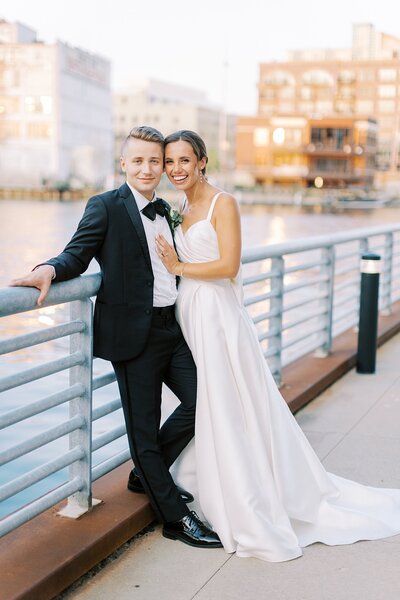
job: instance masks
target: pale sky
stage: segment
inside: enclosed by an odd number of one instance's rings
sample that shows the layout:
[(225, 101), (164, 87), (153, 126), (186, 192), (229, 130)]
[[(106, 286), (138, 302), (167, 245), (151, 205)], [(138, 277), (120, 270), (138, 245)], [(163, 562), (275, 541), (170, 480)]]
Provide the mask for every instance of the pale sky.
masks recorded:
[(148, 77), (190, 86), (205, 91), (210, 101), (238, 114), (256, 114), (258, 67), (260, 62), (283, 59), (287, 49), (318, 47), (347, 47), (351, 46), (352, 22), (372, 22), (377, 29), (400, 37), (400, 4), (395, 0), (338, 0), (331, 2), (312, 0), (246, 0), (239, 2), (232, 0), (173, 1), (164, 0), (1, 0), (0, 17), (10, 21), (19, 21), (37, 30), (40, 39), (48, 43), (57, 39), (104, 56), (112, 60), (112, 87), (116, 90), (124, 88), (132, 81)]

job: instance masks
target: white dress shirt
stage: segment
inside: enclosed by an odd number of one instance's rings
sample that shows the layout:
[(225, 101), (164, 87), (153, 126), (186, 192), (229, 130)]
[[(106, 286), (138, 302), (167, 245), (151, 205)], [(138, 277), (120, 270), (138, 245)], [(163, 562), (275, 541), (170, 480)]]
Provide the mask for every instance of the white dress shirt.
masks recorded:
[[(172, 235), (166, 218), (157, 214), (154, 221), (145, 216), (141, 211), (149, 202), (146, 198), (135, 189), (127, 183), (132, 192), (142, 219), (150, 256), (154, 278), (153, 297), (153, 307), (160, 307), (174, 305), (178, 294), (176, 284), (176, 277), (168, 272), (164, 265), (156, 252), (155, 236), (161, 233), (169, 244), (173, 245)], [(153, 200), (157, 197), (154, 195)]]

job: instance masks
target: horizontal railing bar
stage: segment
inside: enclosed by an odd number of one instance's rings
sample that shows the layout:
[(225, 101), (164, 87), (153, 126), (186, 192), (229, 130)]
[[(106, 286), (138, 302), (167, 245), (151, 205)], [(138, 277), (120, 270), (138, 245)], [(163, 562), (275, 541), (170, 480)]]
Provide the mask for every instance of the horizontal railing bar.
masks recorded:
[(277, 327), (275, 327), (270, 329), (266, 332), (258, 335), (258, 339), (260, 342), (266, 339), (269, 339), (276, 336), (280, 333), (280, 329)]
[(264, 357), (267, 358), (274, 356), (278, 354), (278, 349), (274, 347), (273, 348), (269, 348), (265, 351), (263, 353)]
[(278, 296), (279, 292), (274, 290), (274, 291), (269, 292), (261, 295), (255, 296), (245, 299), (244, 304), (246, 306), (247, 306)]
[(94, 438), (92, 442), (92, 452), (94, 452), (100, 448), (117, 439), (121, 437), (126, 434), (126, 429), (125, 425), (120, 425)]
[(83, 416), (77, 415), (69, 420), (57, 426), (51, 428), (27, 440), (9, 448), (0, 453), (0, 465), (5, 464), (21, 456), (30, 452), (82, 427), (85, 423)]
[(252, 319), (255, 324), (256, 324), (265, 320), (268, 320), (274, 317), (279, 315), (280, 313), (279, 309), (275, 309), (268, 312), (258, 315)]
[[(321, 307), (321, 308), (316, 310), (311, 314), (305, 316), (299, 319), (291, 321), (288, 323), (283, 323), (282, 330), (285, 331), (291, 329), (296, 326), (311, 320), (321, 315), (325, 314), (329, 311), (325, 308)], [(325, 329), (324, 325), (321, 329)]]
[(321, 332), (321, 328), (318, 327), (313, 330), (305, 332), (301, 336), (284, 341), (282, 345), (282, 349), (285, 350), (290, 347), (306, 339), (311, 336)]
[(286, 255), (318, 249), (324, 247), (334, 246), (348, 242), (360, 240), (377, 236), (396, 231), (400, 231), (400, 224), (390, 224), (371, 228), (361, 228), (339, 233), (305, 238), (301, 238), (291, 242), (287, 242), (258, 247), (249, 248), (244, 251), (242, 259), (243, 264), (263, 260), (267, 258), (280, 257)]
[(358, 264), (356, 265), (348, 265), (341, 267), (337, 267), (336, 271), (335, 272), (335, 277), (337, 277), (351, 272), (355, 272), (360, 271), (360, 265)]
[(81, 384), (74, 384), (74, 385), (61, 391), (37, 401), (31, 403), (25, 406), (19, 407), (1, 415), (0, 416), (0, 429), (4, 428), (19, 422), (25, 419), (39, 414), (44, 411), (79, 397), (85, 392), (85, 387)]
[(386, 248), (387, 247), (383, 242), (379, 244), (374, 244), (369, 246), (369, 252), (377, 252), (382, 250)]
[(314, 279), (309, 279), (302, 281), (298, 283), (290, 284), (284, 286), (284, 293), (289, 293), (295, 290), (315, 285), (329, 280), (329, 277), (326, 275), (321, 275), (319, 276), (312, 278)]
[(117, 467), (131, 459), (131, 457), (129, 449), (126, 449), (121, 452), (106, 460), (101, 462), (92, 469), (92, 481), (96, 481), (96, 480), (112, 470)]
[(286, 305), (284, 305), (283, 312), (286, 313), (296, 308), (298, 308), (315, 302), (322, 299), (326, 299), (327, 297), (326, 293), (321, 292), (321, 293), (315, 295), (314, 294), (312, 298), (307, 298), (300, 301), (290, 303)]
[(76, 352), (66, 356), (26, 370), (20, 373), (14, 374), (0, 379), (0, 392), (20, 386), (33, 381), (59, 372), (84, 363), (85, 359), (83, 352)]
[(53, 460), (49, 461), (11, 481), (0, 487), (0, 502), (3, 501), (25, 489), (44, 479), (50, 475), (70, 465), (74, 462), (84, 457), (85, 453), (83, 449), (79, 446), (69, 451), (64, 455)]
[(92, 421), (95, 421), (113, 412), (122, 408), (121, 402), (120, 398), (107, 402), (97, 407), (92, 410)]
[(68, 323), (64, 323), (44, 330), (35, 331), (27, 334), (5, 339), (0, 341), (0, 355), (36, 345), (49, 341), (77, 333), (82, 332), (86, 327), (84, 321), (77, 320)]
[(343, 289), (346, 289), (350, 287), (355, 287), (353, 288), (359, 289), (359, 282), (345, 280), (345, 281), (335, 284), (334, 289), (335, 295)]
[(300, 271), (304, 271), (313, 268), (326, 265), (329, 263), (325, 260), (321, 260), (319, 261), (311, 261), (290, 267), (285, 268), (285, 272), (284, 270), (285, 275)]
[(84, 482), (82, 478), (78, 477), (75, 478), (27, 505), (18, 511), (0, 521), (0, 536), (4, 535), (25, 523), (46, 510), (80, 490), (84, 487)]
[(334, 316), (333, 321), (334, 324), (338, 323), (341, 320), (346, 317), (349, 317), (354, 312), (357, 316), (358, 314), (358, 309), (359, 308), (355, 307), (347, 310), (338, 314), (334, 312)]
[(300, 357), (310, 353), (318, 349), (323, 345), (325, 340), (324, 336), (318, 336), (318, 338), (312, 342), (310, 340), (302, 349), (297, 351), (297, 352), (292, 350), (290, 356), (286, 356), (284, 353), (284, 358), (282, 362), (283, 366), (285, 366), (292, 363)]
[(359, 298), (359, 294), (351, 294), (353, 295), (348, 295), (334, 300), (334, 309), (336, 309), (344, 304), (348, 303), (350, 301), (354, 301), (358, 299)]
[(351, 258), (357, 259), (357, 261), (359, 261), (363, 252), (358, 248), (351, 251), (343, 253), (337, 253), (335, 257), (336, 262), (346, 259)]
[(0, 317), (38, 309), (59, 304), (87, 298), (96, 295), (101, 283), (101, 273), (93, 274), (75, 278), (64, 282), (52, 284), (45, 300), (40, 307), (36, 304), (39, 296), (39, 290), (33, 288), (23, 287), (14, 287), (4, 288), (0, 290)]
[(276, 270), (270, 270), (270, 271), (251, 276), (249, 276), (243, 279), (243, 286), (244, 286), (271, 279), (281, 276), (281, 272), (280, 271), (275, 269)]
[(114, 372), (111, 371), (107, 373), (97, 377), (93, 378), (93, 390), (96, 390), (112, 383), (116, 380)]

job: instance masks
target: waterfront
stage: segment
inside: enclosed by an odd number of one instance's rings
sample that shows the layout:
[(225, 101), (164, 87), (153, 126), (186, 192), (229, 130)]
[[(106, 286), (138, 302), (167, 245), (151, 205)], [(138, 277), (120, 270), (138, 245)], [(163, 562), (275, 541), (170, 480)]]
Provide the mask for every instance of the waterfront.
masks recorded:
[[(35, 264), (59, 251), (74, 230), (84, 203), (7, 202), (0, 203), (0, 229), (3, 261), (1, 267), (2, 285), (13, 276), (23, 274)], [(365, 212), (360, 211), (342, 214), (330, 214), (290, 207), (243, 207), (243, 235), (245, 247), (287, 241), (302, 237), (376, 225), (400, 220), (400, 211), (396, 209), (382, 209)], [(6, 337), (63, 321), (66, 315), (63, 307), (52, 307), (0, 320), (0, 335)], [(1, 410), (5, 411), (48, 394), (52, 391), (66, 386), (68, 376), (65, 372), (3, 394)], [(3, 375), (17, 371), (22, 362), (36, 363), (65, 354), (68, 350), (68, 339), (63, 339), (3, 357), (0, 367)], [(5, 480), (12, 467), (13, 475), (25, 473), (38, 462), (44, 462), (49, 455), (66, 447), (67, 440), (63, 439), (11, 464), (0, 473), (0, 477)], [(35, 418), (24, 424), (31, 434), (47, 428), (63, 417), (66, 407), (60, 407)], [(24, 429), (10, 428), (0, 441), (3, 446), (7, 446), (24, 436)], [(96, 423), (96, 435), (115, 424), (122, 418), (119, 412)], [(95, 404), (118, 395), (114, 385), (95, 393)], [(50, 485), (47, 480), (28, 490), (31, 495), (43, 492)], [(103, 361), (95, 361), (95, 373), (99, 374), (110, 367)], [(61, 483), (66, 473), (60, 473), (51, 482)], [(100, 450), (95, 456), (95, 463), (102, 458)], [(119, 440), (115, 445), (125, 444), (124, 440)], [(92, 265), (91, 270), (96, 270), (96, 265)], [(2, 508), (6, 509), (6, 501)]]

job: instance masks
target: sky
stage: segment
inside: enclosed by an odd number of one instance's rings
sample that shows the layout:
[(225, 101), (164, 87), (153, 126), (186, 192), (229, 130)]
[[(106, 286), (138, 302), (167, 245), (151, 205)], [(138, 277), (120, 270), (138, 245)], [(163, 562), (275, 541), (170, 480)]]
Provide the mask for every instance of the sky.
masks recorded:
[(345, 48), (351, 45), (352, 23), (359, 22), (373, 23), (377, 29), (400, 37), (400, 3), (393, 0), (339, 0), (330, 3), (319, 0), (246, 0), (239, 2), (232, 0), (173, 1), (165, 0), (1, 0), (0, 17), (10, 21), (19, 21), (37, 30), (40, 40), (51, 43), (57, 39), (108, 58), (112, 61), (112, 86), (114, 90), (128, 89), (131, 82), (146, 78), (153, 78), (189, 86), (206, 92), (209, 101), (235, 114), (255, 114), (257, 109), (258, 63), (284, 59), (286, 50), (304, 48)]

